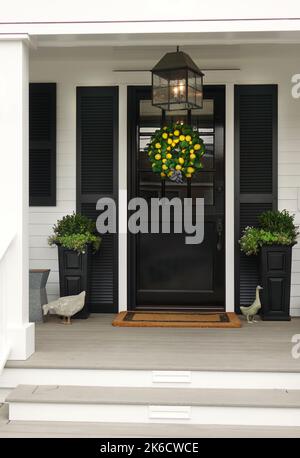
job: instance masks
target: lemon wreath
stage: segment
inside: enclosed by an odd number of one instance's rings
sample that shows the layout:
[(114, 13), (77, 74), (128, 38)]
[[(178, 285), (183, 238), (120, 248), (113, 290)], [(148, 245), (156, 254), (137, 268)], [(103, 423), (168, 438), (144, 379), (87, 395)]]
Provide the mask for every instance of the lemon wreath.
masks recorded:
[(146, 150), (152, 165), (152, 172), (159, 173), (163, 180), (167, 177), (174, 181), (179, 182), (183, 182), (183, 177), (187, 178), (191, 178), (197, 171), (203, 167), (202, 162), (202, 158), (205, 152), (205, 147), (203, 141), (200, 137), (198, 132), (193, 130), (190, 126), (178, 124), (173, 124), (156, 131), (152, 136)]

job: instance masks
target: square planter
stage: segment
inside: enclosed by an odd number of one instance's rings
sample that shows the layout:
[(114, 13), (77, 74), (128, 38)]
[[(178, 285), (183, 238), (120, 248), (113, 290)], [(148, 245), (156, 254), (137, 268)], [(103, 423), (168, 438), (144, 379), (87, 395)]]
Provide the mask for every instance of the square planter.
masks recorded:
[(291, 274), (292, 246), (262, 246), (260, 254), (260, 279), (263, 289), (261, 292), (261, 299), (262, 305), (261, 316), (263, 320), (274, 321), (288, 321), (291, 319), (290, 314), (290, 296)]
[(88, 318), (89, 314), (90, 287), (91, 275), (91, 246), (87, 244), (85, 253), (79, 254), (75, 251), (65, 248), (58, 244), (59, 273), (60, 289), (60, 295), (61, 297), (65, 296), (76, 295), (86, 290), (85, 307), (72, 318), (79, 318), (83, 319)]
[(50, 270), (48, 269), (30, 269), (29, 274), (29, 322), (43, 322), (43, 314), (42, 305), (47, 304), (48, 302), (46, 288), (46, 284), (49, 276)]

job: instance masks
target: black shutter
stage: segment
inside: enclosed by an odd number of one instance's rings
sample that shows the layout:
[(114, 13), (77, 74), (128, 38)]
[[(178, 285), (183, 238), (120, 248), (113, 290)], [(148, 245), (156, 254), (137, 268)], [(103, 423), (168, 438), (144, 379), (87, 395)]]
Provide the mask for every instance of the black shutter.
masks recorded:
[(56, 206), (56, 83), (31, 83), (29, 87), (29, 202), (30, 206)]
[[(95, 220), (99, 214), (96, 208), (97, 200), (101, 197), (112, 197), (117, 204), (118, 188), (118, 87), (77, 87), (77, 211)], [(91, 294), (90, 308), (92, 312), (108, 312), (112, 313), (118, 311), (118, 291), (117, 234), (104, 234), (102, 238), (101, 250), (92, 257)]]
[(249, 305), (253, 300), (258, 282), (258, 262), (256, 257), (249, 257), (240, 252), (238, 241), (244, 228), (248, 225), (257, 225), (257, 216), (264, 211), (277, 208), (278, 183), (277, 176), (278, 167), (277, 163), (278, 145), (277, 132), (278, 128), (277, 85), (241, 85), (235, 87), (235, 194), (236, 198), (235, 213), (235, 237), (236, 241), (235, 252), (235, 267), (236, 289), (235, 299), (237, 311), (240, 305)]

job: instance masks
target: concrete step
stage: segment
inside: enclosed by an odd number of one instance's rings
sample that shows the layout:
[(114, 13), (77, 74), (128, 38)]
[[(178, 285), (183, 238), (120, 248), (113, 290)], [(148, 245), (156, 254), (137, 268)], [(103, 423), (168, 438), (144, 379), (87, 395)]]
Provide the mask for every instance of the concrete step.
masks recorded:
[(19, 385), (9, 395), (6, 400), (9, 404), (9, 420), (14, 421), (72, 421), (85, 422), (166, 423), (226, 425), (238, 425), (300, 426), (300, 390), (252, 390), (168, 388), (99, 387), (72, 386)]

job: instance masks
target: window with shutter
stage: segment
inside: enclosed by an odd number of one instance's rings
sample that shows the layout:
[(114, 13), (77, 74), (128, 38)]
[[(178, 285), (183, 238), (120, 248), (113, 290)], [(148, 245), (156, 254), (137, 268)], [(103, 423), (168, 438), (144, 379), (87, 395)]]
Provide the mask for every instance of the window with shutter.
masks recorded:
[(278, 141), (277, 137), (278, 123), (277, 102), (278, 94), (277, 85), (237, 85), (235, 89), (235, 194), (236, 198), (235, 215), (235, 222), (236, 228), (235, 232), (236, 244), (235, 252), (236, 302), (237, 312), (240, 305), (249, 305), (253, 300), (258, 282), (258, 265), (256, 257), (248, 257), (240, 252), (238, 241), (244, 228), (248, 225), (257, 225), (257, 216), (264, 211), (277, 208), (277, 173), (278, 169), (277, 158)]
[(31, 83), (29, 87), (29, 202), (30, 206), (56, 206), (56, 83)]
[[(96, 208), (96, 202), (101, 197), (112, 197), (117, 203), (118, 189), (118, 87), (77, 87), (77, 211), (95, 220), (99, 214)], [(117, 257), (117, 234), (104, 234), (102, 238), (100, 251), (92, 257), (91, 298), (90, 308), (92, 312), (108, 312), (112, 313), (118, 311), (118, 291), (117, 284), (118, 280)]]

